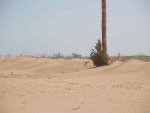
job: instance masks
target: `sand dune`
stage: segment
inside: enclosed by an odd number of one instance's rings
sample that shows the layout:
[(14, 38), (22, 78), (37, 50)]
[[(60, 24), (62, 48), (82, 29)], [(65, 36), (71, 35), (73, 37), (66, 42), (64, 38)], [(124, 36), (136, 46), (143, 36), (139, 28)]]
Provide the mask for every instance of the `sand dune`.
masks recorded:
[(9, 58), (3, 57), (5, 58), (0, 58), (0, 113), (150, 113), (150, 62), (146, 62), (133, 59), (125, 62), (117, 61), (114, 62), (110, 65), (102, 67), (97, 68), (93, 68), (92, 61), (85, 59), (72, 59), (68, 60), (58, 59), (31, 58), (19, 58), (15, 57)]
[(54, 59), (38, 58), (21, 58), (14, 57), (10, 58), (1, 58), (0, 61), (0, 71), (7, 72), (26, 72), (24, 71), (28, 72), (49, 73), (56, 73), (73, 72), (78, 71), (90, 68), (92, 67), (92, 64), (90, 60), (82, 59), (83, 60), (75, 59), (66, 60), (62, 59)]

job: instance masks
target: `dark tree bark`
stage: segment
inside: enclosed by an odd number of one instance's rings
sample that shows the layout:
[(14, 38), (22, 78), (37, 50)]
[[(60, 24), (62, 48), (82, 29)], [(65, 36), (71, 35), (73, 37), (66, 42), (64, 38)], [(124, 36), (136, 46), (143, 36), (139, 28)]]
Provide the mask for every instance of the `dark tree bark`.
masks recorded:
[(102, 0), (102, 47), (105, 53), (107, 54), (107, 30), (105, 29), (107, 29), (106, 25), (107, 25), (106, 10), (106, 0)]

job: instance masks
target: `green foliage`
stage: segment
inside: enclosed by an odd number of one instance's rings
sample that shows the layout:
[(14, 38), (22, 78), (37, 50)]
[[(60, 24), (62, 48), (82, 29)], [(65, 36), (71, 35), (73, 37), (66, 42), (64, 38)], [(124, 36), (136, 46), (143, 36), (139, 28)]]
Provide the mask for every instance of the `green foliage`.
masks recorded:
[(94, 65), (98, 67), (99, 66), (108, 65), (108, 56), (104, 50), (102, 48), (102, 44), (100, 40), (99, 39), (97, 43), (96, 44), (95, 49), (96, 50), (92, 49), (90, 54), (90, 58), (93, 62)]

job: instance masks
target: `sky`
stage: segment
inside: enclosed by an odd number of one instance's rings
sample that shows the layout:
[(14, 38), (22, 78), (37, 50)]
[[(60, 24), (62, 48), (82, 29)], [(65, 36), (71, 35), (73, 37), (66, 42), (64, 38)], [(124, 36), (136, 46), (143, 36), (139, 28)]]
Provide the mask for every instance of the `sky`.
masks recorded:
[[(0, 55), (17, 55), (22, 54), (43, 55), (41, 54), (51, 55), (54, 53), (60, 52), (64, 55), (70, 55), (73, 53), (77, 53), (87, 57), (90, 53), (90, 51), (94, 46), (98, 39), (101, 39), (101, 0), (0, 0)], [(107, 33), (108, 55), (117, 55), (119, 51), (121, 55), (150, 55), (150, 0), (107, 0)]]

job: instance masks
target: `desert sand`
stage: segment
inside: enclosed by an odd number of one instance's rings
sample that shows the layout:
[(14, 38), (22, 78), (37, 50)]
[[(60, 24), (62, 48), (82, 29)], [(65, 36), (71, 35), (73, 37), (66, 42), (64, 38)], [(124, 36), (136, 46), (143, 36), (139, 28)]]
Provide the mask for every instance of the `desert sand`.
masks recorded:
[(2, 57), (0, 59), (0, 113), (150, 113), (150, 62), (146, 62), (138, 60), (133, 59), (125, 62), (117, 61), (114, 62), (110, 65), (102, 67), (97, 68), (93, 68), (92, 62), (87, 59), (72, 59), (68, 60), (60, 59), (33, 58), (32, 58)]

